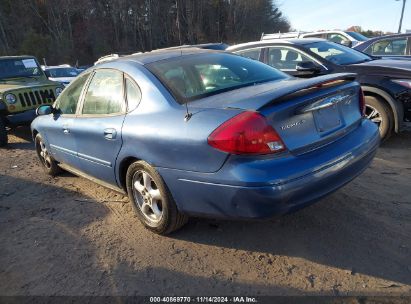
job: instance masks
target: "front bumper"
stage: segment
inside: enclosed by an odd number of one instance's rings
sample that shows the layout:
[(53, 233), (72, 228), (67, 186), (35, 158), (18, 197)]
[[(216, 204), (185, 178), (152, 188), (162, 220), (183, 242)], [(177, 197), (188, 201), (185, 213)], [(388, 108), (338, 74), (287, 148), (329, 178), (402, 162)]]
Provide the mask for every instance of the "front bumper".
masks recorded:
[(13, 126), (25, 125), (29, 125), (36, 117), (36, 109), (31, 109), (33, 110), (29, 110), (19, 113), (7, 115), (6, 118), (8, 125)]
[(225, 164), (218, 172), (209, 174), (161, 168), (157, 168), (168, 186), (180, 211), (190, 215), (197, 215), (211, 217), (234, 218), (265, 218), (288, 213), (306, 206), (333, 192), (346, 184), (362, 173), (367, 168), (374, 157), (380, 142), (378, 130), (374, 124), (367, 120), (363, 120), (358, 128), (338, 141), (306, 154), (298, 156), (290, 155), (276, 158), (255, 160), (238, 157), (230, 157)]

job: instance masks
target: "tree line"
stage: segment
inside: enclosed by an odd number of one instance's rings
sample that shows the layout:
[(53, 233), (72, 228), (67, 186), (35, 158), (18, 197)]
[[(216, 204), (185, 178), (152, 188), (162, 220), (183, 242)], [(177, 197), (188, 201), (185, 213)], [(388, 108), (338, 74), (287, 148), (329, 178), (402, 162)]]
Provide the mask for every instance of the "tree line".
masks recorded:
[(112, 53), (133, 53), (177, 45), (216, 42), (238, 43), (247, 41), (258, 40), (263, 32), (287, 32), (290, 28), (290, 24), (284, 17), (275, 1), (271, 0), (103, 0), (0, 0), (0, 55), (30, 54), (35, 56), (41, 61), (45, 57), (48, 64), (72, 63), (89, 64), (95, 61), (98, 57)]

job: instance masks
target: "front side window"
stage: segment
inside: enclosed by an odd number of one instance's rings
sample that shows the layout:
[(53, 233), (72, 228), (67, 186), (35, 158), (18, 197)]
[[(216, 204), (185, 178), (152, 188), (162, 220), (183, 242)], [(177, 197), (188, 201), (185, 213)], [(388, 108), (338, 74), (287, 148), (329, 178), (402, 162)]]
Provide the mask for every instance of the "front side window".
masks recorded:
[(123, 83), (123, 73), (117, 70), (101, 69), (95, 72), (86, 92), (83, 104), (82, 114), (93, 115), (101, 115), (121, 113), (125, 110), (124, 104)]
[(171, 93), (175, 97), (176, 101), (182, 104), (202, 98), (233, 90), (262, 83), (288, 78), (289, 76), (258, 61), (226, 53), (215, 53), (211, 54), (206, 54), (186, 56), (158, 62), (151, 63), (146, 66), (163, 84)]
[(84, 86), (90, 74), (88, 73), (80, 76), (76, 79), (65, 89), (63, 91), (60, 95), (56, 101), (56, 105), (55, 107), (59, 110), (61, 114), (76, 114), (76, 111), (80, 96)]
[(260, 54), (261, 49), (257, 48), (259, 49), (243, 50), (236, 52), (235, 53), (243, 57), (250, 58), (250, 59), (259, 60)]
[(273, 67), (283, 70), (295, 70), (298, 63), (301, 62), (314, 61), (302, 53), (294, 49), (290, 49), (285, 47), (270, 47), (268, 54), (268, 64)]
[(339, 65), (343, 65), (354, 64), (368, 61), (373, 60), (368, 56), (360, 52), (345, 46), (338, 44), (326, 41), (322, 41), (306, 44), (304, 45), (308, 50), (317, 55), (335, 64)]
[(391, 39), (383, 40), (376, 42), (371, 46), (364, 51), (369, 54), (378, 56), (391, 55), (395, 56), (400, 55), (406, 55), (407, 43), (407, 39), (405, 38), (401, 38), (403, 39)]

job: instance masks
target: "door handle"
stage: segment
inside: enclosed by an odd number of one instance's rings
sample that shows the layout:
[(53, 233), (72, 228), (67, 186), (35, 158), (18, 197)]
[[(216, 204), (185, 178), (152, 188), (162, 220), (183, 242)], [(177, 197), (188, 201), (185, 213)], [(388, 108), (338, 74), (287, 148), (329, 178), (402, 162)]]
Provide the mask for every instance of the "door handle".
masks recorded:
[(63, 125), (63, 133), (65, 134), (69, 134), (70, 132), (69, 127), (68, 129), (68, 125)]
[(112, 128), (109, 128), (104, 130), (104, 137), (109, 140), (111, 140), (115, 139), (117, 135), (117, 131), (116, 130)]

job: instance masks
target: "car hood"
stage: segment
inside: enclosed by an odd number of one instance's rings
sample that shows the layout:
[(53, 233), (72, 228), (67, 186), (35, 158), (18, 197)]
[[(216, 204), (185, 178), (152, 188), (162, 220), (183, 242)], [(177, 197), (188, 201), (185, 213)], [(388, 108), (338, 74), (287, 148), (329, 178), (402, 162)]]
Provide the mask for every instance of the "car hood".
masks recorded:
[(362, 63), (349, 65), (347, 70), (358, 73), (363, 74), (367, 73), (370, 74), (376, 74), (383, 75), (389, 77), (404, 77), (411, 78), (411, 61), (404, 60), (382, 59), (378, 59)]
[(64, 83), (68, 83), (72, 81), (72, 80), (76, 78), (74, 77), (50, 77), (49, 79), (53, 81), (61, 82)]
[(17, 79), (19, 80), (0, 80), (0, 93), (3, 92), (11, 90), (15, 90), (29, 88), (33, 88), (49, 86), (54, 86), (58, 85), (58, 83), (48, 80), (23, 79), (23, 80)]

